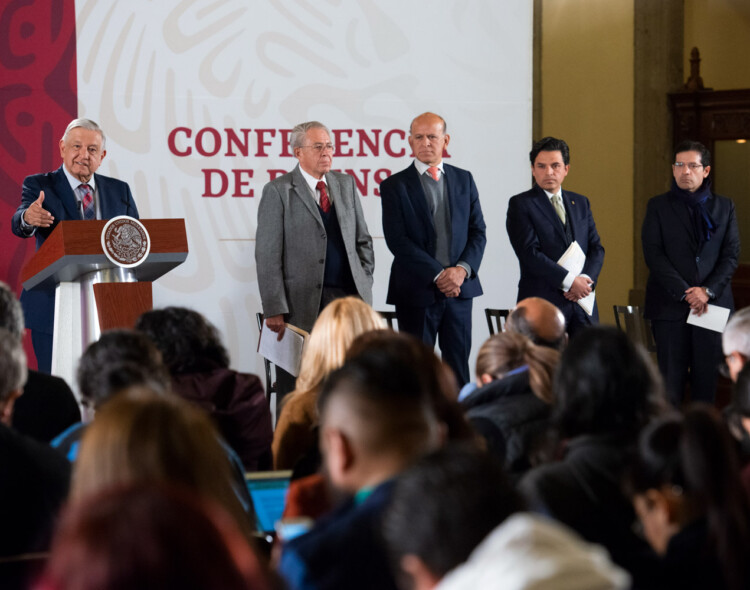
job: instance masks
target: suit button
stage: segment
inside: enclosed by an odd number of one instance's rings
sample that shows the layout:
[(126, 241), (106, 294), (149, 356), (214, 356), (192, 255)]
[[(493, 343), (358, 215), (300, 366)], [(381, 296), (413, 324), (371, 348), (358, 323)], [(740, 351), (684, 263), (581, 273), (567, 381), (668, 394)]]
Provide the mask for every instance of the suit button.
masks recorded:
[(696, 257), (696, 262), (700, 262), (700, 257)]
[(322, 286), (322, 284), (317, 284), (317, 288), (319, 288), (319, 290)]
[(324, 239), (326, 239), (326, 234), (321, 234), (321, 238)]
[(324, 259), (319, 259), (319, 263), (322, 264), (324, 263)]

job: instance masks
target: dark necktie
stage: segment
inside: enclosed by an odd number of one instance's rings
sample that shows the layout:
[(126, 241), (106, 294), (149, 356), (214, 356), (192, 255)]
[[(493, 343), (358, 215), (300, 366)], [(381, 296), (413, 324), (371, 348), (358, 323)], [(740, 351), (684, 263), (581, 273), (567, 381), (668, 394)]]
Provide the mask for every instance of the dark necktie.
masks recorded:
[(89, 184), (81, 184), (79, 187), (81, 196), (81, 200), (83, 207), (83, 219), (88, 220), (95, 219), (96, 214), (94, 204), (93, 193)]
[(317, 183), (316, 187), (320, 193), (320, 206), (324, 213), (328, 213), (330, 211), (331, 205), (326, 189), (326, 183), (322, 180)]

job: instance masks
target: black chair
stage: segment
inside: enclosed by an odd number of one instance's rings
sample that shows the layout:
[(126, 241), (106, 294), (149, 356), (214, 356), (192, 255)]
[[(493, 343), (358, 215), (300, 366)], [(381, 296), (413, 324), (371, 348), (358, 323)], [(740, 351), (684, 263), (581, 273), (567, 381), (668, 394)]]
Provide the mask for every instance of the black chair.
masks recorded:
[(507, 319), (511, 311), (510, 309), (499, 309), (485, 308), (485, 311), (490, 337), (496, 333), (504, 332)]
[(656, 352), (656, 347), (649, 321), (643, 317), (641, 309), (637, 306), (623, 306), (613, 305), (614, 316), (617, 327), (627, 335), (633, 342), (641, 344), (650, 352)]
[[(274, 367), (274, 374), (275, 372), (275, 366), (269, 360), (264, 358), (264, 362), (266, 385), (266, 394), (267, 402), (270, 408), (272, 393), (276, 393), (276, 383), (272, 379), (272, 367)], [(256, 318), (260, 335), (262, 329), (264, 318), (263, 313), (256, 313)]]
[(389, 328), (393, 330), (398, 330), (395, 326), (395, 322), (397, 322), (396, 311), (377, 311), (385, 320)]

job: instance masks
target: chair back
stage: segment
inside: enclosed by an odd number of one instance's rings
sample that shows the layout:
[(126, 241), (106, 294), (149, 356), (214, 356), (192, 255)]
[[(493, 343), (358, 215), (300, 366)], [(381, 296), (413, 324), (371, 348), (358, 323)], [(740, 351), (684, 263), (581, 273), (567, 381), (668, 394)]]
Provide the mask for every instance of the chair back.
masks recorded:
[(496, 333), (504, 332), (507, 319), (511, 311), (510, 309), (499, 309), (485, 308), (485, 311), (490, 337)]
[(397, 330), (396, 324), (397, 320), (396, 313), (395, 311), (380, 311), (376, 310), (378, 314), (382, 316), (391, 330)]
[(641, 309), (637, 306), (624, 306), (614, 305), (613, 307), (616, 325), (622, 331), (634, 342), (643, 345), (650, 352), (655, 352), (656, 348), (649, 320), (644, 318)]

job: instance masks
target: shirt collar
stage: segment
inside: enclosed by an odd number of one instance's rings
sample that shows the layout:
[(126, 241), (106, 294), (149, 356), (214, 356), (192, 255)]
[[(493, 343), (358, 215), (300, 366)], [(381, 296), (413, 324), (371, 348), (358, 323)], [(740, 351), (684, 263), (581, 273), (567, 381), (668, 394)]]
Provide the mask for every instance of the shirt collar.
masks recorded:
[[(299, 170), (311, 190), (316, 202), (320, 200), (317, 191), (317, 186), (318, 182), (322, 180), (327, 186), (327, 182), (325, 174), (320, 180), (315, 178), (304, 170), (298, 165)], [(328, 191), (329, 197), (330, 201), (330, 191)]]
[[(69, 172), (63, 163), (62, 169), (72, 189), (76, 195), (78, 199), (78, 195), (75, 190), (83, 183)], [(95, 191), (95, 174), (93, 174), (87, 183), (91, 188), (92, 192)]]
[[(423, 162), (415, 158), (414, 163), (416, 168), (419, 175), (423, 175), (430, 167), (430, 165)], [(436, 166), (440, 170), (441, 174), (444, 174), (443, 161), (442, 161)]]
[(552, 193), (543, 189), (542, 189), (548, 197), (551, 200), (555, 195), (559, 195), (562, 200), (562, 190), (560, 187), (560, 190), (556, 193)]

